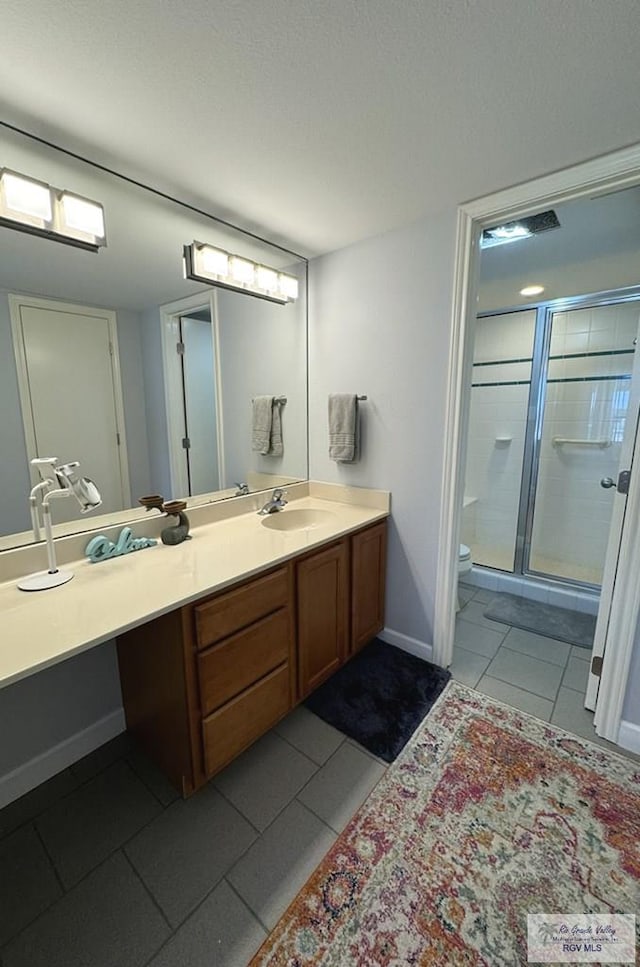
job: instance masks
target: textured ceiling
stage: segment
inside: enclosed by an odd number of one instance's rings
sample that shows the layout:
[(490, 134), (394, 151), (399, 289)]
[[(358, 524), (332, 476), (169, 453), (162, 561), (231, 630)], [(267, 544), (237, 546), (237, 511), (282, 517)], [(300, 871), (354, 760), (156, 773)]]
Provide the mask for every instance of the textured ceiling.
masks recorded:
[(425, 214), (640, 140), (637, 52), (640, 42), (640, 4), (635, 0), (256, 0), (194, 0), (186, 5), (164, 0), (29, 0), (3, 0), (0, 116), (135, 175), (309, 254), (331, 250), (416, 219)]

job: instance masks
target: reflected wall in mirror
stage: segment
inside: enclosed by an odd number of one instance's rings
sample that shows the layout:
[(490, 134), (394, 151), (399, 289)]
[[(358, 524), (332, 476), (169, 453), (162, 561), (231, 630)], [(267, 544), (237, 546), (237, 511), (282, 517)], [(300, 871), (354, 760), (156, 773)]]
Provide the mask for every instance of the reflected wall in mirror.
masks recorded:
[[(243, 487), (258, 491), (307, 478), (307, 260), (2, 125), (0, 129), (0, 165), (100, 201), (105, 209), (107, 246), (96, 254), (0, 226), (0, 434), (3, 500), (0, 504), (0, 550), (32, 541), (28, 496), (37, 479), (28, 463), (33, 456), (56, 456), (61, 463), (79, 460), (82, 473), (95, 479), (104, 499), (98, 515), (85, 518), (65, 501), (56, 502), (54, 534), (74, 533), (144, 516), (138, 497), (161, 492), (166, 499), (187, 497), (190, 504), (232, 497)], [(300, 289), (299, 299), (283, 306), (250, 295), (204, 285), (183, 278), (182, 250), (197, 238), (297, 277)], [(252, 402), (258, 396), (281, 397), (282, 455), (265, 455), (252, 449)]]

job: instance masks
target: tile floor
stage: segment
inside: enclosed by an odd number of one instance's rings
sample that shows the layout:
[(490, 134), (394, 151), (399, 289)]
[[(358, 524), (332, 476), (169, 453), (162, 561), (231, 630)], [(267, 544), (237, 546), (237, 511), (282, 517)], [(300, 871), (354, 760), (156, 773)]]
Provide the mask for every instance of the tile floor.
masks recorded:
[(161, 773), (122, 736), (97, 751), (0, 812), (0, 964), (4, 967), (220, 967), (243, 967), (384, 772), (387, 766), (307, 710), (300, 707), (191, 799), (182, 801)]
[[(386, 765), (301, 706), (192, 798), (183, 802), (162, 774), (122, 735), (0, 812), (0, 967), (244, 967), (385, 770)], [(487, 620), (482, 613), (493, 593), (462, 586), (452, 669), (454, 678), (502, 701), (621, 752), (595, 736), (589, 714), (582, 706), (588, 666), (588, 651)]]
[(450, 668), (453, 678), (483, 693), (619, 753), (635, 757), (621, 748), (598, 737), (593, 730), (593, 714), (584, 708), (590, 654), (588, 650), (487, 619), (483, 612), (496, 593), (460, 583), (459, 591), (461, 610), (457, 616), (453, 663)]

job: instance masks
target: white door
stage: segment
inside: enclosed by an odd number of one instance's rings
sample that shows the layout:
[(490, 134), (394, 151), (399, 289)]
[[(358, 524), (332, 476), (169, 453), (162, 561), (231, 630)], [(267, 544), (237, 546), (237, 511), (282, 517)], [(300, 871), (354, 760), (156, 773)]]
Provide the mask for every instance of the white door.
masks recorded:
[[(115, 359), (115, 314), (108, 311), (13, 296), (11, 300), (12, 320), (28, 458), (54, 456), (62, 463), (79, 460), (82, 474), (94, 480), (102, 496), (101, 514), (124, 509), (130, 505), (123, 426), (119, 415), (122, 411), (116, 388)], [(81, 517), (77, 501), (69, 499), (52, 503), (53, 523), (71, 520)], [(33, 484), (40, 478), (32, 476)]]
[(218, 454), (215, 372), (211, 321), (182, 317), (181, 322), (181, 338), (183, 346), (183, 369), (186, 436), (188, 440), (189, 491), (191, 495), (206, 493), (220, 489)]
[[(612, 627), (612, 618), (623, 606), (619, 567), (621, 547), (625, 536), (629, 539), (630, 533), (624, 531), (627, 506), (627, 489), (622, 481), (621, 491), (617, 489), (620, 473), (631, 469), (637, 453), (640, 406), (640, 351), (635, 351), (629, 390), (629, 397), (617, 475), (603, 479), (602, 486), (612, 483), (605, 488), (610, 495), (613, 507), (602, 580), (600, 603), (597, 620), (585, 704), (588, 709), (595, 710), (600, 683), (600, 672), (594, 674), (593, 665), (601, 665)], [(639, 473), (636, 460), (635, 474)]]

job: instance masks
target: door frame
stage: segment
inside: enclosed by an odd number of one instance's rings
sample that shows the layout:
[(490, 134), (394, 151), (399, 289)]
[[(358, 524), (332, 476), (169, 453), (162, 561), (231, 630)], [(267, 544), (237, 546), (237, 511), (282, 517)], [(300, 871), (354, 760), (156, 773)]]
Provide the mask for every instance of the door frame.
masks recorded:
[(216, 409), (216, 424), (219, 477), (220, 484), (226, 480), (226, 471), (224, 459), (223, 402), (218, 309), (216, 290), (206, 290), (201, 293), (160, 306), (160, 318), (168, 449), (170, 464), (170, 479), (172, 494), (186, 494), (189, 490), (183, 449), (179, 441), (184, 434), (179, 417), (184, 411), (182, 374), (175, 348), (179, 340), (179, 319), (193, 311), (206, 307), (210, 309), (215, 381)]
[[(479, 244), (482, 230), (490, 225), (523, 217), (555, 204), (635, 186), (640, 183), (640, 145), (636, 145), (464, 204), (458, 208), (444, 434), (444, 445), (436, 589), (434, 613), (434, 662), (446, 667), (452, 662), (453, 654), (459, 537), (463, 499), (477, 291), (479, 279)], [(598, 734), (616, 741), (619, 728), (633, 645), (632, 636), (608, 643), (601, 681), (596, 720)], [(628, 588), (629, 597), (623, 598), (625, 619), (619, 630), (629, 629), (640, 613), (640, 591), (633, 595)], [(630, 489), (627, 514), (628, 526), (640, 526), (640, 482)], [(624, 584), (640, 569), (640, 547), (629, 546), (624, 556), (629, 569)], [(622, 622), (622, 614), (614, 617)], [(631, 506), (632, 489), (635, 501)]]
[(131, 496), (123, 394), (117, 328), (117, 311), (99, 307), (82, 305), (37, 297), (10, 293), (8, 297), (20, 403), (30, 477), (33, 485), (39, 481), (39, 475), (33, 472), (30, 463), (31, 459), (38, 456), (33, 421), (26, 355), (21, 325), (20, 307), (24, 306), (68, 313), (104, 317), (107, 321), (111, 351), (111, 363), (117, 431), (119, 438), (118, 452), (123, 510), (131, 504)]

